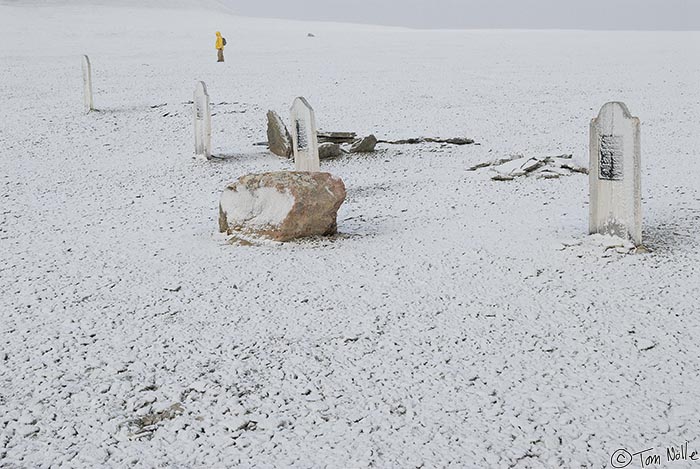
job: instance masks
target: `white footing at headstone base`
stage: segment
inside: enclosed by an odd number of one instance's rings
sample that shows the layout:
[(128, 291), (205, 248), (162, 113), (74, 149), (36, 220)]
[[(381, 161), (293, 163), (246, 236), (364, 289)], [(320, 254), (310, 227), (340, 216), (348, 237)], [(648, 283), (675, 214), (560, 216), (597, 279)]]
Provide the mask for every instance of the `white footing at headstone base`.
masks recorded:
[(88, 113), (94, 110), (94, 105), (92, 83), (92, 76), (91, 63), (89, 58), (87, 55), (83, 55), (82, 60), (82, 67), (84, 86), (84, 104), (85, 112)]
[(597, 118), (593, 119), (590, 126), (590, 160), (589, 173), (590, 195), (590, 209), (589, 230), (591, 234), (597, 233), (617, 236), (628, 239), (640, 246), (642, 242), (641, 187), (641, 159), (640, 122), (638, 118), (632, 116), (624, 103), (618, 102), (611, 102), (604, 105)]
[(205, 83), (200, 81), (197, 85), (194, 93), (193, 106), (194, 120), (195, 152), (196, 155), (207, 159), (211, 159), (211, 119), (210, 100)]
[(291, 109), (291, 130), (293, 145), (293, 151), (296, 171), (320, 172), (320, 164), (316, 124), (314, 111), (306, 99), (301, 96), (295, 99)]

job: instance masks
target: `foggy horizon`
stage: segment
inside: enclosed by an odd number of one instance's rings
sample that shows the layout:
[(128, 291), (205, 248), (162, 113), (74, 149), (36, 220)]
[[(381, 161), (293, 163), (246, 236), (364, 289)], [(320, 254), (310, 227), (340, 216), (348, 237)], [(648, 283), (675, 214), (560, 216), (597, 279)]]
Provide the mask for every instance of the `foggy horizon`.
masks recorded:
[(335, 6), (327, 0), (306, 0), (303, 4), (281, 0), (269, 0), (264, 3), (252, 0), (222, 0), (236, 15), (312, 21), (324, 21), (369, 24), (406, 27), (420, 29), (575, 29), (598, 30), (653, 30), (689, 31), (700, 30), (700, 3), (689, 0), (617, 0), (614, 4), (604, 0), (590, 0), (586, 2), (577, 2), (550, 0), (442, 0), (403, 0), (398, 7), (394, 0), (356, 0), (351, 9), (343, 5)]

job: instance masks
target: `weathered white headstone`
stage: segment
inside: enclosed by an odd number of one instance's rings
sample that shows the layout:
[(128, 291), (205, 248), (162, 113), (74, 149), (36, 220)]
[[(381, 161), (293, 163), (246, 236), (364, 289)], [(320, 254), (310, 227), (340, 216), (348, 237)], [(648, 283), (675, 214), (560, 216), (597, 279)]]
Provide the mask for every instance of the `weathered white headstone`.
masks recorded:
[(291, 108), (291, 129), (293, 145), (293, 151), (295, 162), (295, 168), (297, 171), (320, 172), (320, 166), (317, 132), (314, 111), (306, 99), (302, 97), (297, 97)]
[(88, 113), (94, 110), (94, 106), (92, 84), (92, 78), (91, 63), (89, 58), (87, 55), (83, 55), (82, 62), (82, 66), (84, 85), (84, 102), (85, 112)]
[(193, 106), (194, 112), (195, 151), (196, 156), (204, 156), (207, 160), (211, 158), (211, 119), (210, 100), (205, 83), (200, 81), (197, 85), (194, 94)]
[(604, 105), (597, 118), (592, 120), (590, 128), (590, 160), (589, 173), (590, 195), (590, 213), (589, 226), (591, 234), (598, 233), (618, 236), (632, 240), (637, 246), (642, 244), (641, 188), (641, 159), (640, 122), (638, 118), (632, 116), (624, 103), (618, 102), (611, 102)]

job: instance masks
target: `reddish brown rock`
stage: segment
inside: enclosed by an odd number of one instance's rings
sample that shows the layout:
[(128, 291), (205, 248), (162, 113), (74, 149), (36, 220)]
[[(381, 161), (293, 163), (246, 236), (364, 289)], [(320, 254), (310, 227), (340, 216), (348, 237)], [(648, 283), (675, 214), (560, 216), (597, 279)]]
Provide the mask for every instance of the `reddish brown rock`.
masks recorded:
[(228, 186), (221, 195), (219, 225), (220, 231), (230, 235), (241, 233), (264, 237), (278, 241), (286, 241), (311, 236), (336, 234), (337, 228), (336, 215), (346, 196), (345, 186), (342, 180), (328, 173), (312, 172), (273, 172), (269, 173), (246, 175)]

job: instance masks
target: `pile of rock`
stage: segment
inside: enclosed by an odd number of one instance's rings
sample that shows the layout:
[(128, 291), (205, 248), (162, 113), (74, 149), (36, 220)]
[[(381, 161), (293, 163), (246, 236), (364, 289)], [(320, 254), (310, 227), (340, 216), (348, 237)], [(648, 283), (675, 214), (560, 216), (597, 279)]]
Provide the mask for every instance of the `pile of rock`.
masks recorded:
[(510, 181), (520, 177), (535, 177), (543, 179), (554, 179), (574, 173), (588, 174), (588, 169), (575, 165), (572, 161), (572, 155), (566, 155), (538, 157), (526, 157), (522, 155), (514, 155), (506, 158), (498, 159), (478, 164), (467, 169), (469, 171), (475, 171), (479, 169), (488, 167), (495, 172), (491, 179), (498, 181)]
[[(318, 132), (317, 136), (319, 144), (319, 157), (321, 160), (326, 159), (335, 158), (347, 153), (367, 153), (374, 152), (378, 141), (374, 134), (363, 138), (358, 138), (356, 133), (352, 132)], [(268, 146), (271, 152), (281, 157), (290, 158), (293, 156), (292, 138), (284, 122), (278, 114), (272, 110), (267, 113), (267, 126)]]

